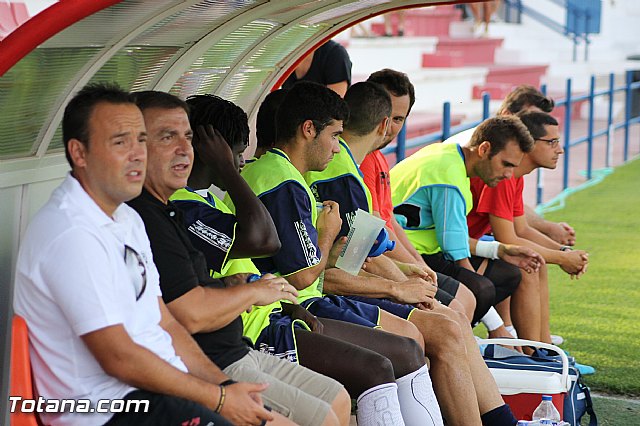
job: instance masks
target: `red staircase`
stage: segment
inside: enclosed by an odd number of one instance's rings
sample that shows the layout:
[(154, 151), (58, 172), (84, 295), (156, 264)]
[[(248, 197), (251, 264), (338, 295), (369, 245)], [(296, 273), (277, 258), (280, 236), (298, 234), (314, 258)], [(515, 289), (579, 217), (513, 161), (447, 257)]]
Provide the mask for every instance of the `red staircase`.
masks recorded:
[[(405, 36), (434, 36), (438, 37), (435, 53), (422, 53), (422, 68), (447, 68), (486, 67), (488, 71), (484, 84), (475, 85), (472, 89), (472, 99), (480, 99), (483, 92), (489, 92), (492, 100), (502, 99), (516, 86), (522, 84), (529, 84), (538, 87), (547, 70), (548, 65), (511, 65), (495, 63), (495, 51), (502, 45), (503, 39), (492, 38), (450, 37), (449, 27), (452, 22), (460, 21), (462, 13), (451, 5), (439, 6), (405, 11)], [(372, 32), (379, 34), (384, 34), (384, 23), (372, 23)], [(398, 15), (393, 12), (391, 16), (392, 25), (397, 25)]]
[(435, 54), (423, 54), (423, 67), (435, 67), (431, 64), (433, 56), (448, 57), (460, 59), (461, 66), (465, 66), (493, 64), (495, 57), (495, 50), (502, 45), (502, 39), (480, 38), (462, 38), (440, 37), (439, 38)]
[(27, 8), (25, 3), (14, 3), (0, 2), (0, 40), (4, 39), (11, 32), (30, 18)]
[[(445, 5), (441, 6), (407, 10), (400, 12), (405, 14), (404, 18), (405, 36), (449, 36), (449, 26), (452, 21), (460, 20), (461, 12), (460, 10), (451, 5)], [(371, 33), (381, 36), (385, 34), (384, 23), (372, 23), (371, 28)], [(393, 34), (397, 34), (399, 18), (397, 13), (391, 12), (391, 22)]]

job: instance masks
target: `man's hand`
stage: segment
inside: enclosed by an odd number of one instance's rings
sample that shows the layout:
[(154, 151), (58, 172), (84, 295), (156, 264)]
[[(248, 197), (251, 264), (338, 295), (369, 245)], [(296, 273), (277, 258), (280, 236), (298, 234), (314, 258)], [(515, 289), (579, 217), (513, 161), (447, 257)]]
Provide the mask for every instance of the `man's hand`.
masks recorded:
[(260, 306), (265, 306), (280, 300), (287, 300), (292, 303), (297, 304), (298, 291), (293, 286), (289, 284), (287, 280), (281, 277), (276, 277), (270, 274), (267, 274), (258, 280), (246, 285), (256, 292), (256, 298), (254, 304)]
[(200, 157), (207, 166), (211, 167), (216, 175), (224, 178), (225, 174), (234, 169), (234, 163), (233, 154), (228, 144), (219, 131), (215, 129), (210, 125), (204, 126), (200, 125), (195, 129), (197, 137), (194, 138), (193, 143), (194, 148)]
[(437, 285), (437, 275), (430, 267), (425, 264), (419, 264), (400, 262), (396, 262), (396, 264), (401, 271), (408, 277), (413, 276), (418, 276), (423, 279)]
[(288, 303), (282, 303), (282, 310), (283, 314), (290, 316), (294, 320), (302, 320), (308, 325), (312, 332), (322, 334), (324, 326), (313, 314), (303, 307), (299, 305), (295, 305)]
[(262, 424), (263, 420), (269, 421), (273, 420), (273, 416), (269, 411), (264, 408), (260, 394), (263, 391), (268, 387), (268, 384), (246, 383), (243, 382), (225, 386), (226, 395), (224, 403), (220, 413), (223, 416), (234, 424), (239, 426), (258, 425)]
[(566, 273), (570, 274), (572, 278), (578, 278), (585, 273), (587, 268), (588, 262), (588, 253), (582, 250), (574, 250), (570, 251), (564, 251), (562, 255), (562, 261), (559, 265)]
[(340, 230), (342, 224), (342, 220), (340, 216), (339, 205), (333, 201), (324, 201), (322, 210), (319, 214), (316, 224), (316, 228), (320, 238), (328, 238), (332, 241), (334, 240)]
[(498, 257), (501, 259), (518, 267), (529, 273), (537, 272), (545, 262), (543, 258), (535, 251), (529, 248), (521, 246), (504, 244), (500, 243), (498, 250)]
[(418, 303), (414, 305), (417, 308), (421, 310), (433, 310), (435, 307), (436, 303), (439, 303), (434, 299), (432, 299), (425, 302)]
[(394, 299), (401, 303), (412, 304), (428, 303), (432, 302), (437, 290), (436, 286), (418, 277), (414, 276), (403, 282), (395, 283)]
[(556, 223), (552, 222), (549, 222), (548, 227), (546, 231), (547, 236), (560, 244), (568, 246), (575, 246), (575, 230), (571, 226), (564, 222), (560, 222)]
[(224, 283), (226, 287), (235, 287), (235, 286), (247, 283), (247, 281), (248, 277), (253, 274), (247, 273), (238, 273), (236, 274), (227, 276), (222, 278), (222, 280)]
[(342, 237), (337, 240), (333, 244), (329, 253), (329, 256), (327, 261), (326, 268), (331, 268), (335, 267), (335, 264), (347, 241), (347, 237)]

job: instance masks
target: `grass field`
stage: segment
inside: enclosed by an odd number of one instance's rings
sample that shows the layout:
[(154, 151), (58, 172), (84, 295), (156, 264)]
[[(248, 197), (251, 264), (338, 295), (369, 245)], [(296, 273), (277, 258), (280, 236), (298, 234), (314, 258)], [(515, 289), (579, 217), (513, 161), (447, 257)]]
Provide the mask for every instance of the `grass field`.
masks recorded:
[(546, 215), (546, 219), (569, 222), (577, 231), (577, 247), (586, 250), (591, 254), (588, 272), (579, 280), (573, 281), (555, 265), (550, 265), (551, 309), (551, 328), (553, 333), (562, 335), (565, 339), (564, 349), (568, 350), (580, 362), (594, 366), (598, 373), (584, 378), (592, 390), (632, 396), (640, 396), (640, 192), (637, 187), (640, 183), (640, 161), (636, 160), (618, 168), (600, 184), (572, 195), (568, 198), (564, 209)]

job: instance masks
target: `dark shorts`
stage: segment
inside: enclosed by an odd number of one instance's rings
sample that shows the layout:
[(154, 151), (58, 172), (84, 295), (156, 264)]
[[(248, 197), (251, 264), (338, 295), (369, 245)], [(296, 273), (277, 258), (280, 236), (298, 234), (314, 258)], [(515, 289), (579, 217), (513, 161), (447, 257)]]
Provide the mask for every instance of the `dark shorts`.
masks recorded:
[(379, 326), (380, 312), (380, 307), (358, 301), (335, 295), (326, 295), (321, 298), (311, 298), (301, 303), (302, 306), (306, 308), (313, 314), (321, 318), (327, 318), (356, 324), (372, 328)]
[(387, 299), (370, 298), (359, 296), (345, 296), (346, 298), (371, 305), (377, 306), (383, 310), (404, 319), (408, 319), (413, 310), (418, 309), (413, 306), (406, 304), (397, 303)]
[(270, 314), (269, 318), (270, 322), (268, 326), (263, 329), (254, 344), (255, 349), (268, 354), (293, 362), (298, 362), (297, 348), (294, 333), (295, 328), (301, 328), (307, 330), (310, 328), (301, 320), (293, 320), (290, 316), (284, 315), (281, 312), (277, 311)]
[(171, 426), (196, 425), (233, 426), (230, 422), (215, 412), (199, 404), (182, 398), (160, 394), (142, 390), (136, 390), (126, 395), (125, 400), (148, 401), (148, 412), (143, 412), (144, 403), (140, 403), (137, 413), (133, 410), (116, 414), (107, 422), (106, 426), (149, 426), (164, 425)]
[(438, 281), (438, 289), (435, 296), (435, 299), (447, 307), (455, 297), (456, 294), (461, 283), (450, 276), (437, 272), (436, 273)]

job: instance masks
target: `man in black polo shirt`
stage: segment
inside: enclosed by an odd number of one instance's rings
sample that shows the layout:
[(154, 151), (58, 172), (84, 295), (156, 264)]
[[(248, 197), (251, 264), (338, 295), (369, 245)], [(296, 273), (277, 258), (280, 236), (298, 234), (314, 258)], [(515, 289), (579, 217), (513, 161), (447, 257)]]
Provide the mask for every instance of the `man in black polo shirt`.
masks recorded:
[[(275, 424), (292, 424), (286, 415), (300, 425), (334, 425), (349, 418), (350, 400), (344, 388), (336, 381), (289, 362), (251, 350), (242, 336), (242, 321), (239, 314), (254, 305), (267, 305), (283, 298), (296, 303), (297, 291), (282, 278), (267, 277), (252, 284), (226, 288), (222, 281), (210, 278), (204, 255), (193, 247), (186, 232), (180, 211), (168, 200), (175, 190), (184, 186), (190, 173), (193, 154), (191, 143), (192, 133), (187, 114), (188, 106), (175, 96), (160, 92), (141, 92), (136, 95), (136, 102), (143, 112), (148, 134), (148, 168), (142, 194), (128, 203), (142, 216), (150, 240), (155, 264), (158, 268), (162, 293), (167, 306), (179, 322), (190, 332), (203, 350), (225, 373), (237, 378), (226, 369), (241, 363), (241, 369), (235, 370), (244, 380), (268, 382), (270, 386), (244, 383), (230, 386), (254, 386), (256, 395), (263, 391), (264, 400), (278, 413), (261, 413), (261, 418), (234, 420), (235, 424), (260, 424), (260, 419), (273, 419)], [(220, 312), (200, 302), (206, 298), (213, 298), (226, 309)]]

